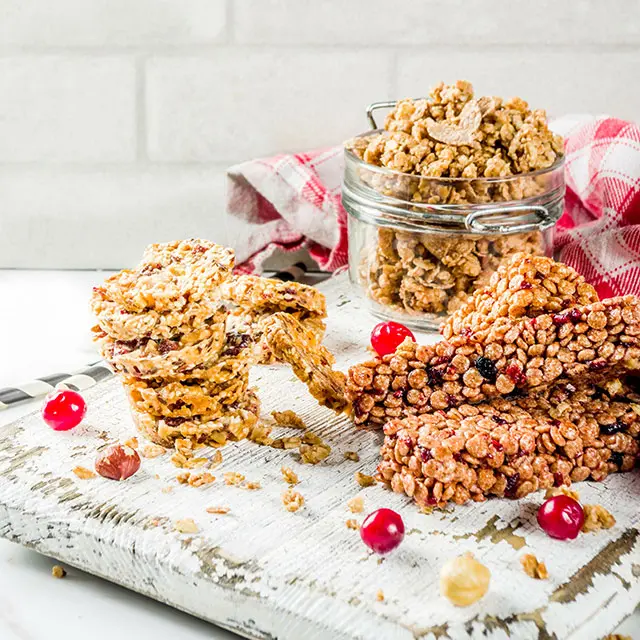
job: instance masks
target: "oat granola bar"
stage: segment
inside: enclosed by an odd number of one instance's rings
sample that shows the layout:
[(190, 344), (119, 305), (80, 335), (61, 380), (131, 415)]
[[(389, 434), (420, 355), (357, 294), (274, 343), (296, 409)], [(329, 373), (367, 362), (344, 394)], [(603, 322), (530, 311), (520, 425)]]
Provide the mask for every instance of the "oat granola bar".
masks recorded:
[(533, 318), (543, 314), (558, 313), (572, 308), (597, 302), (598, 298), (596, 291), (585, 279), (572, 268), (547, 257), (516, 253), (508, 261), (502, 264), (492, 276), (488, 285), (478, 290), (451, 316), (442, 324), (441, 333), (447, 340), (456, 335), (463, 335), (481, 342), (496, 323), (505, 323), (517, 321), (525, 317)]
[(220, 416), (211, 419), (198, 417), (184, 418), (168, 418), (158, 417), (132, 409), (132, 416), (137, 427), (142, 434), (155, 443), (167, 447), (173, 447), (173, 441), (179, 438), (186, 438), (195, 443), (213, 446), (221, 446), (230, 441), (245, 439), (258, 420), (260, 405), (257, 397), (253, 391), (249, 391), (241, 402), (227, 406)]
[(482, 501), (491, 495), (519, 498), (533, 491), (590, 479), (601, 481), (610, 473), (630, 470), (635, 464), (640, 433), (640, 397), (630, 388), (617, 381), (608, 385), (612, 393), (603, 388), (587, 386), (577, 389), (572, 385), (557, 385), (539, 395), (508, 400), (500, 397), (478, 405), (465, 404), (455, 408), (391, 421), (386, 424), (382, 456), (378, 469), (379, 477), (395, 491), (407, 493), (421, 505), (443, 505), (450, 501), (461, 504), (469, 500)]
[(234, 254), (232, 250), (202, 239), (192, 239), (149, 245), (145, 251), (142, 261), (132, 270), (124, 270), (106, 279), (102, 286), (97, 288), (96, 295), (113, 302), (126, 311), (140, 313), (151, 310), (160, 311), (183, 309), (188, 302), (198, 302), (211, 296), (216, 297), (216, 289), (229, 278), (234, 265)]
[(117, 340), (129, 341), (152, 337), (156, 339), (171, 339), (178, 335), (186, 333), (194, 327), (201, 326), (209, 318), (215, 315), (219, 310), (221, 306), (219, 299), (220, 292), (212, 292), (211, 297), (198, 302), (187, 302), (185, 306), (175, 310), (161, 311), (151, 310), (144, 312), (129, 312), (119, 304), (106, 298), (104, 291), (101, 287), (95, 287), (91, 299), (91, 310), (95, 317), (100, 328), (107, 334)]
[(310, 286), (294, 282), (288, 282), (251, 275), (243, 275), (232, 278), (223, 288), (223, 298), (237, 305), (237, 312), (249, 326), (260, 346), (259, 364), (270, 364), (277, 361), (265, 341), (261, 340), (262, 332), (262, 321), (274, 313), (283, 312), (291, 313), (302, 325), (316, 336), (318, 344), (322, 341), (326, 327), (323, 320), (326, 316), (326, 301), (323, 293)]
[(281, 311), (300, 312), (306, 314), (299, 319), (311, 316), (326, 318), (326, 302), (324, 294), (313, 287), (295, 282), (288, 282), (252, 275), (240, 275), (234, 277), (223, 286), (224, 297), (237, 305), (244, 311), (254, 314), (275, 313)]
[(312, 396), (318, 400), (320, 404), (339, 412), (345, 410), (348, 404), (344, 394), (345, 377), (343, 373), (332, 369), (334, 358), (326, 348), (317, 342), (315, 335), (306, 329), (291, 314), (277, 313), (265, 319), (263, 323), (264, 339), (277, 359), (289, 364), (298, 378), (307, 385)]
[(208, 419), (218, 417), (225, 411), (227, 406), (239, 402), (245, 395), (249, 386), (249, 365), (241, 373), (224, 382), (213, 382), (194, 377), (183, 381), (169, 381), (162, 379), (139, 379), (127, 376), (123, 377), (123, 385), (133, 408), (137, 411), (146, 413), (156, 416), (189, 418), (195, 416)]
[(225, 343), (227, 309), (221, 309), (201, 326), (192, 328), (185, 334), (176, 335), (173, 339), (156, 339), (152, 337), (129, 341), (116, 340), (109, 336), (98, 325), (92, 329), (101, 355), (113, 366), (116, 371), (136, 377), (153, 377), (168, 376), (189, 371), (213, 360), (220, 355)]
[(578, 307), (556, 314), (546, 314), (512, 323), (494, 323), (480, 343), (461, 335), (434, 345), (420, 345), (408, 339), (399, 346), (395, 353), (351, 367), (348, 373), (346, 395), (353, 404), (354, 418), (357, 424), (382, 425), (390, 419), (453, 407), (470, 402), (477, 403), (493, 397), (517, 393), (539, 391), (557, 382), (596, 380), (617, 375), (640, 368), (640, 299), (634, 296), (625, 296)]

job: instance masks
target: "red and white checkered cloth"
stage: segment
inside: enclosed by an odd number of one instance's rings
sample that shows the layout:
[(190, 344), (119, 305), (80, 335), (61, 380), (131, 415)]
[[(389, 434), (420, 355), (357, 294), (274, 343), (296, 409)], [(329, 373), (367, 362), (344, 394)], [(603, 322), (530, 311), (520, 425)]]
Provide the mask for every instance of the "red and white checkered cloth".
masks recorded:
[[(640, 292), (640, 129), (637, 125), (613, 118), (585, 116), (561, 118), (553, 123), (553, 128), (566, 138), (566, 173), (567, 191), (565, 211), (558, 224), (555, 245), (557, 258), (577, 269), (595, 286), (601, 297)], [(336, 147), (302, 154), (284, 155), (247, 162), (231, 168), (229, 172), (228, 211), (245, 222), (248, 227), (236, 244), (240, 269), (247, 272), (259, 271), (263, 261), (277, 249), (291, 251), (306, 247), (322, 269), (332, 272), (347, 263), (348, 249), (346, 214), (340, 202), (340, 190), (343, 168), (342, 147)]]

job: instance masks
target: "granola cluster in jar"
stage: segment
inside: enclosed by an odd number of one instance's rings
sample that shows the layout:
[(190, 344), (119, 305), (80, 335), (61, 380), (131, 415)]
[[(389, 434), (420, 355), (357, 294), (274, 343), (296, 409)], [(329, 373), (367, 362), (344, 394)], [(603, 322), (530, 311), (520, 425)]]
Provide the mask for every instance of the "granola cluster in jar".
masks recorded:
[[(507, 226), (479, 231), (465, 223), (465, 217), (476, 212), (485, 215), (487, 206), (511, 207), (511, 216), (539, 215), (542, 208), (531, 202), (557, 189), (563, 177), (555, 170), (561, 165), (563, 153), (562, 137), (551, 133), (544, 110), (532, 110), (522, 98), (475, 97), (471, 83), (459, 81), (452, 85), (438, 84), (425, 99), (399, 101), (386, 118), (383, 129), (359, 136), (347, 142), (345, 184), (350, 178), (373, 193), (371, 207), (377, 207), (378, 194), (397, 211), (404, 209), (411, 224), (407, 226), (382, 214), (380, 222), (368, 225), (358, 216), (351, 216), (354, 230), (352, 238), (358, 246), (352, 253), (352, 274), (377, 306), (406, 315), (448, 315), (458, 309), (470, 294), (486, 284), (500, 263), (517, 252), (543, 256), (548, 248), (549, 239), (544, 232), (561, 212), (549, 215), (544, 223), (509, 232)], [(351, 215), (348, 193), (342, 200)], [(528, 202), (515, 210), (522, 200)]]

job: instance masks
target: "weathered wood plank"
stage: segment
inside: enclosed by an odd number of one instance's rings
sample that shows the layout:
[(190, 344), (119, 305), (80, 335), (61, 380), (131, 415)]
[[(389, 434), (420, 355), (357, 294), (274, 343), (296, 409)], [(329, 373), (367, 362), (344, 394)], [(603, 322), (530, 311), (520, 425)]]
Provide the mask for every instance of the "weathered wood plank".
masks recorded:
[[(254, 374), (266, 417), (272, 409), (294, 409), (334, 448), (328, 460), (316, 467), (299, 463), (297, 452), (272, 449), (245, 442), (226, 446), (215, 484), (198, 489), (175, 483), (176, 470), (167, 456), (143, 462), (143, 469), (126, 483), (77, 479), (70, 470), (78, 464), (91, 467), (96, 449), (108, 439), (123, 439), (135, 434), (118, 381), (107, 381), (86, 394), (90, 408), (84, 426), (68, 434), (49, 431), (36, 413), (0, 431), (0, 535), (252, 638), (379, 638), (404, 640), (411, 638), (594, 638), (607, 634), (640, 603), (640, 543), (638, 539), (640, 478), (633, 473), (579, 486), (584, 501), (602, 504), (616, 516), (618, 523), (611, 531), (581, 536), (568, 544), (546, 538), (534, 520), (540, 494), (519, 501), (495, 500), (426, 515), (418, 512), (407, 499), (379, 487), (361, 489), (352, 478), (355, 471), (373, 472), (378, 456), (379, 434), (355, 430), (348, 420), (318, 406), (287, 368), (275, 366), (257, 369)], [(375, 322), (352, 296), (343, 275), (323, 285), (331, 306), (327, 344), (336, 353), (340, 368), (365, 357), (369, 331)], [(366, 551), (355, 531), (346, 528), (348, 499), (358, 494), (364, 496), (366, 512), (385, 505), (403, 512), (408, 534), (399, 551), (381, 561)], [(470, 549), (492, 570), (491, 590), (483, 601), (467, 609), (458, 609), (439, 598), (438, 571), (446, 559)], [(297, 488), (307, 500), (304, 510), (291, 514), (282, 509), (281, 494), (286, 488), (279, 471), (282, 464), (293, 467), (301, 481)], [(533, 581), (522, 572), (518, 559), (525, 549), (548, 563), (549, 581)], [(223, 471), (238, 471), (262, 483), (262, 490), (248, 491), (223, 485)], [(173, 521), (192, 516), (201, 530), (196, 534), (180, 534), (173, 530)], [(229, 515), (212, 516), (204, 511), (215, 504), (231, 507)], [(360, 463), (343, 459), (346, 450), (359, 451)], [(379, 588), (386, 594), (383, 603), (375, 599)], [(160, 491), (172, 483), (172, 493)]]

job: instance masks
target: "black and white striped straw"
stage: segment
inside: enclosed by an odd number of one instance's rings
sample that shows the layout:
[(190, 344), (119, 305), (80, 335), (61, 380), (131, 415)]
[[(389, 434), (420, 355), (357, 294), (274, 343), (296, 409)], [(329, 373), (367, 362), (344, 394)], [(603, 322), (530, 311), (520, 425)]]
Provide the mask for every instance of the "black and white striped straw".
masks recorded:
[[(12, 387), (0, 388), (0, 411), (16, 404), (44, 396), (56, 389), (70, 389), (76, 391), (83, 391), (112, 376), (112, 372), (104, 361), (99, 361), (91, 364), (81, 370), (71, 373), (57, 373), (49, 375)], [(276, 273), (271, 277), (284, 281), (298, 281), (304, 276), (308, 269), (304, 263), (299, 262)]]
[(111, 371), (102, 360), (73, 373), (57, 373), (49, 375), (12, 387), (0, 388), (0, 411), (15, 404), (36, 398), (43, 397), (55, 389), (70, 389), (76, 391), (81, 391), (89, 388), (113, 375)]

